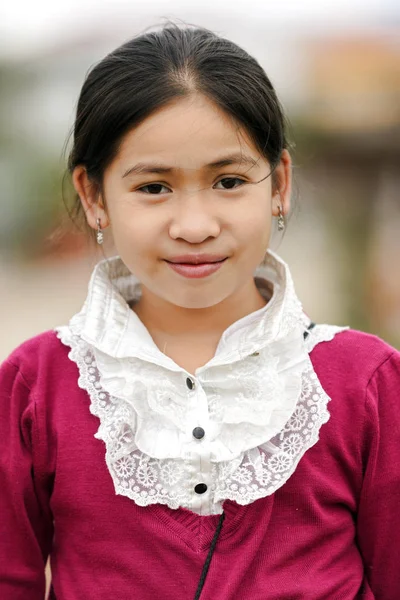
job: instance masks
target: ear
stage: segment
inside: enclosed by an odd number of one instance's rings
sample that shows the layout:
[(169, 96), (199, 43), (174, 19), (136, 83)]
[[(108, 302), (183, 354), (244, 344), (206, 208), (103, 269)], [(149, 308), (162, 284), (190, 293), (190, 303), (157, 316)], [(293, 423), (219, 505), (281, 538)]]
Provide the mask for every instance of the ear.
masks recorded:
[(273, 201), (272, 212), (274, 216), (279, 216), (279, 206), (281, 206), (283, 215), (287, 215), (290, 212), (292, 184), (292, 162), (291, 157), (288, 151), (284, 149), (281, 156), (280, 162), (275, 170), (277, 182), (277, 188), (273, 196)]
[(97, 184), (90, 180), (87, 174), (85, 167), (81, 166), (77, 166), (72, 173), (72, 178), (73, 184), (83, 206), (87, 222), (92, 229), (97, 229), (97, 219), (101, 219), (101, 227), (104, 229), (109, 226), (110, 222)]

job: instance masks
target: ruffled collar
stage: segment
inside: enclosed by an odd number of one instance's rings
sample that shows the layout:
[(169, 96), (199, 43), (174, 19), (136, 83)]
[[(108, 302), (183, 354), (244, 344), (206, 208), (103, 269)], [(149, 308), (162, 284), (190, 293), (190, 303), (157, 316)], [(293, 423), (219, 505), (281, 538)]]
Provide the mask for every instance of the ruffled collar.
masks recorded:
[[(95, 348), (114, 358), (123, 358), (134, 357), (150, 361), (173, 371), (181, 369), (175, 362), (158, 349), (147, 329), (129, 305), (141, 297), (141, 285), (137, 278), (133, 275), (119, 257), (114, 257), (98, 262), (90, 279), (87, 298), (81, 311), (70, 320), (70, 328)], [(304, 315), (301, 304), (296, 295), (292, 278), (287, 264), (273, 252), (269, 250), (263, 263), (255, 272), (256, 283), (262, 295), (269, 300), (265, 306), (235, 322), (223, 332), (213, 358), (201, 369), (237, 361), (274, 341), (284, 338), (295, 326), (304, 326), (309, 320)]]
[[(263, 265), (255, 272), (257, 286), (269, 301), (264, 307), (240, 319), (225, 330), (213, 358), (191, 375), (158, 349), (146, 328), (129, 305), (140, 297), (140, 284), (118, 256), (101, 262), (95, 268), (89, 284), (88, 295), (81, 311), (72, 318), (68, 326), (56, 328), (60, 339), (72, 349), (68, 357), (77, 363), (80, 375), (78, 384), (89, 393), (91, 412), (101, 420), (96, 437), (105, 441), (107, 467), (113, 480), (116, 493), (126, 495), (140, 505), (163, 503), (172, 508), (184, 507), (203, 515), (221, 513), (224, 499), (246, 504), (274, 492), (291, 476), (302, 455), (318, 440), (319, 428), (330, 418), (326, 407), (329, 399), (322, 388), (308, 354), (316, 343), (330, 340), (344, 328), (317, 325), (305, 342), (304, 332), (309, 322), (296, 295), (288, 265), (270, 250)], [(204, 432), (200, 439), (193, 434), (198, 427)]]

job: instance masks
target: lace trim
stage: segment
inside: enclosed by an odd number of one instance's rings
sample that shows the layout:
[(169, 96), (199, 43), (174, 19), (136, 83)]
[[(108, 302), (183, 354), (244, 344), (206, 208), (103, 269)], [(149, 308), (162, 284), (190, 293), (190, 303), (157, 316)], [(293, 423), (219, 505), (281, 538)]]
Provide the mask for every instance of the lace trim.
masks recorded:
[(187, 504), (187, 495), (183, 484), (185, 474), (182, 461), (153, 459), (138, 450), (134, 441), (136, 418), (135, 411), (127, 403), (103, 390), (100, 383), (100, 376), (92, 348), (80, 337), (71, 333), (68, 326), (56, 328), (57, 335), (63, 344), (71, 348), (68, 358), (77, 364), (79, 371), (78, 386), (89, 393), (90, 401), (90, 412), (100, 420), (100, 426), (94, 437), (105, 442), (106, 448), (106, 464), (113, 480), (116, 493), (130, 497), (140, 506), (145, 506), (151, 503), (163, 503), (174, 509)]
[(306, 349), (310, 354), (315, 347), (315, 346), (322, 342), (327, 342), (332, 341), (337, 334), (349, 329), (349, 326), (338, 326), (323, 324), (317, 325), (311, 330), (310, 335), (306, 338), (305, 343)]
[(252, 450), (246, 452), (239, 466), (227, 463), (222, 464), (216, 476), (217, 480), (215, 499), (217, 501), (228, 498), (240, 504), (247, 504), (257, 499), (272, 494), (285, 483), (294, 472), (298, 463), (308, 449), (318, 441), (320, 427), (330, 419), (327, 405), (330, 399), (321, 386), (317, 376), (311, 364), (303, 373), (303, 383), (301, 395), (291, 417), (281, 432), (269, 441)]
[[(104, 441), (106, 448), (106, 463), (114, 484), (116, 493), (130, 498), (141, 506), (157, 503), (165, 504), (173, 509), (184, 507), (193, 510), (193, 461), (178, 458), (164, 459), (153, 458), (138, 449), (135, 440), (137, 413), (129, 403), (112, 395), (102, 388), (93, 348), (79, 336), (72, 333), (68, 326), (56, 328), (57, 334), (62, 343), (71, 348), (68, 357), (77, 364), (79, 371), (78, 386), (88, 392), (91, 401), (90, 412), (100, 419), (100, 425), (95, 437)], [(221, 514), (222, 502), (228, 499), (244, 505), (273, 493), (286, 482), (293, 473), (305, 452), (318, 441), (320, 427), (330, 419), (327, 405), (330, 399), (322, 388), (309, 358), (302, 376), (302, 390), (293, 413), (281, 431), (271, 439), (231, 460), (211, 464), (210, 504), (206, 512), (202, 509), (201, 514)], [(346, 329), (322, 324), (314, 328), (306, 341), (308, 353), (320, 342), (332, 340), (337, 333)]]

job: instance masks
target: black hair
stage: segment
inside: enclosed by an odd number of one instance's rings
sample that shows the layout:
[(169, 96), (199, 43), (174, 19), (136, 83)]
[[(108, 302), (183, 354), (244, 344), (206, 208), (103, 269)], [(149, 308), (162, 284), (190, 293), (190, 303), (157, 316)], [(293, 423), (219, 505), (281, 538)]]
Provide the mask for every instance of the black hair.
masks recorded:
[[(68, 167), (70, 173), (79, 165), (84, 166), (90, 179), (101, 188), (104, 172), (115, 157), (124, 136), (147, 117), (173, 100), (196, 93), (206, 96), (244, 128), (258, 150), (269, 162), (273, 171), (279, 163), (283, 149), (288, 147), (286, 132), (286, 119), (272, 84), (260, 64), (242, 48), (205, 28), (168, 23), (159, 30), (143, 33), (115, 49), (89, 71), (79, 96), (73, 133), (73, 146), (69, 156)], [(81, 203), (76, 197), (73, 211), (76, 218), (84, 212)]]

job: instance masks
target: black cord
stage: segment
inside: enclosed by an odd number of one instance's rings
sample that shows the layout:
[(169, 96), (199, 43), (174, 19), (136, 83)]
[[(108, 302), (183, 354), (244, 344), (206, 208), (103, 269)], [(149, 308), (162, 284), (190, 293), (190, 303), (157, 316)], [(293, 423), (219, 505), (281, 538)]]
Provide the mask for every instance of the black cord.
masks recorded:
[(314, 322), (310, 322), (309, 326), (308, 326), (306, 331), (303, 333), (304, 341), (309, 335), (310, 331), (314, 328), (316, 324)]
[(195, 595), (194, 600), (199, 600), (203, 589), (212, 558), (216, 545), (222, 526), (225, 516), (223, 512), (220, 518), (212, 541), (210, 547), (206, 560), (203, 567), (197, 590)]

